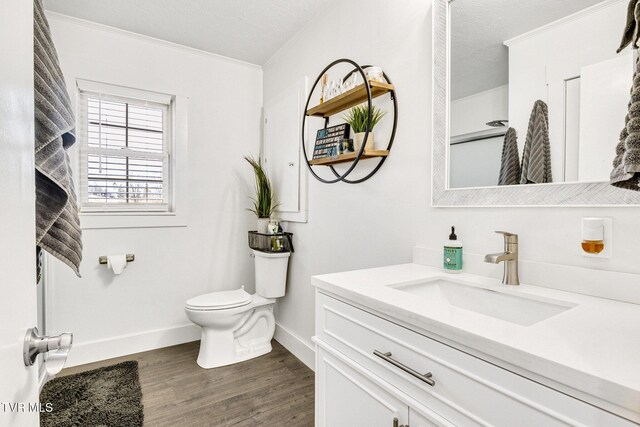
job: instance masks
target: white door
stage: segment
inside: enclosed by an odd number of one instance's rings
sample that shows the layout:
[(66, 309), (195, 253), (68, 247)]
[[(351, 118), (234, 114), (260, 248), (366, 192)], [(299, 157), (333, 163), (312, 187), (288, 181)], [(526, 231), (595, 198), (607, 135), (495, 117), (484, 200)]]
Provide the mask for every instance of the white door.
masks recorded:
[(306, 166), (301, 151), (301, 128), (302, 112), (306, 100), (307, 82), (306, 76), (299, 84), (295, 84), (265, 102), (264, 111), (265, 122), (264, 127), (264, 135), (263, 158), (267, 172), (275, 189), (278, 206), (278, 217), (285, 221), (306, 222), (307, 201), (306, 196), (307, 177)]
[(625, 117), (628, 111), (629, 96), (629, 90), (633, 77), (633, 71), (634, 67), (633, 54), (624, 55), (581, 68), (579, 107), (579, 167), (578, 180), (584, 182), (599, 182), (608, 181), (611, 170), (611, 153), (615, 153), (615, 147), (619, 140), (620, 131), (625, 125)]
[(39, 416), (34, 407), (38, 402), (38, 379), (37, 364), (28, 368), (23, 364), (22, 347), (26, 330), (37, 325), (37, 304), (35, 268), (35, 212), (34, 165), (33, 28), (33, 2), (22, 0), (2, 0), (0, 4), (0, 58), (4, 58), (0, 67), (0, 426), (38, 426)]
[(368, 378), (364, 374), (329, 354), (323, 348), (318, 347), (316, 382), (317, 380), (316, 423), (317, 427), (393, 427), (395, 418), (398, 426), (408, 424), (409, 410), (407, 405), (384, 390)]

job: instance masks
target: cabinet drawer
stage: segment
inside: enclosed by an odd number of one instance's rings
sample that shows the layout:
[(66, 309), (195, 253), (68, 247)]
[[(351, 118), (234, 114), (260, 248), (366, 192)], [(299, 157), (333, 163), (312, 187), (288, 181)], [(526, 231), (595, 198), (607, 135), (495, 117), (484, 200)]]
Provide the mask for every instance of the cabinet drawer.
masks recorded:
[(456, 427), (434, 412), (428, 410), (420, 412), (405, 402), (398, 391), (358, 364), (333, 349), (328, 349), (319, 342), (316, 355), (316, 386), (318, 391), (316, 395), (316, 427), (392, 427), (396, 418), (399, 424), (414, 427)]
[[(611, 427), (636, 425), (631, 422), (501, 368), (326, 295), (318, 292), (316, 302), (316, 335), (318, 339), (360, 364), (403, 392), (457, 425), (516, 426), (544, 427), (573, 425), (578, 426), (604, 426)], [(422, 377), (428, 372), (432, 374), (430, 378)], [(429, 379), (433, 380), (433, 385), (428, 384)]]

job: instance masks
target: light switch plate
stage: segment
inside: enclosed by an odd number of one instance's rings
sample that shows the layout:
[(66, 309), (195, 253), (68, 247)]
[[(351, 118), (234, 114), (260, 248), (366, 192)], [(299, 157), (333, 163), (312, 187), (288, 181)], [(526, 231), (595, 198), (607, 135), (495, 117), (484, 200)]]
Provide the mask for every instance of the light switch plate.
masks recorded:
[[(613, 218), (609, 217), (604, 217), (602, 218), (598, 218), (603, 220), (604, 228), (604, 249), (601, 253), (597, 254), (590, 254), (583, 251), (581, 245), (581, 240), (578, 244), (578, 248), (582, 256), (591, 258), (610, 259), (613, 257)], [(581, 226), (582, 228), (582, 221)]]

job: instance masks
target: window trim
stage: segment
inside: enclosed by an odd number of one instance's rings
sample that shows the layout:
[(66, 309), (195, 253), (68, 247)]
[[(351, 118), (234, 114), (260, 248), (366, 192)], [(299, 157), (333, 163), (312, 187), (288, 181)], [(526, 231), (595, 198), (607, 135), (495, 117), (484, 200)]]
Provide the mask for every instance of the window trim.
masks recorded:
[[(188, 141), (187, 122), (188, 97), (181, 95), (166, 95), (162, 93), (130, 88), (125, 86), (102, 83), (81, 79), (76, 79), (76, 85), (77, 89), (74, 94), (77, 107), (81, 107), (83, 96), (82, 92), (98, 90), (127, 98), (140, 99), (143, 93), (158, 96), (150, 101), (170, 101), (168, 118), (164, 125), (170, 129), (169, 136), (166, 140), (168, 154), (167, 159), (168, 169), (167, 178), (170, 189), (167, 201), (170, 209), (151, 209), (147, 204), (146, 209), (141, 210), (139, 206), (130, 207), (122, 206), (118, 209), (105, 210), (104, 207), (94, 207), (82, 206), (79, 198), (81, 226), (85, 229), (132, 228), (163, 227), (182, 227), (187, 225), (187, 172), (188, 168), (187, 157), (187, 145)], [(80, 188), (83, 170), (82, 165), (86, 142), (80, 140), (79, 148), (71, 155), (77, 158), (75, 162), (80, 173), (76, 174), (77, 188)], [(80, 125), (78, 135), (82, 138), (82, 131), (81, 126), (85, 126), (80, 117), (80, 108), (76, 108), (77, 121)]]
[[(163, 110), (167, 114), (163, 121), (163, 154), (149, 153), (141, 153), (134, 150), (124, 149), (93, 148), (88, 146), (88, 117), (83, 115), (79, 121), (80, 157), (80, 213), (100, 212), (106, 214), (118, 212), (173, 212), (172, 199), (173, 195), (172, 168), (171, 159), (173, 135), (172, 129), (173, 125), (172, 115), (173, 105), (173, 98), (164, 99), (168, 104), (154, 102), (159, 98), (153, 93), (137, 90), (131, 93), (134, 97), (126, 96), (121, 87), (112, 88), (108, 85), (103, 84), (98, 87), (94, 84), (90, 86), (95, 90), (78, 89), (79, 114), (88, 112), (86, 104), (91, 97), (98, 97), (102, 100), (128, 104), (144, 96), (144, 102)], [(128, 157), (139, 156), (143, 158), (156, 158), (163, 161), (163, 191), (166, 198), (163, 203), (141, 204), (115, 203), (110, 205), (103, 202), (92, 202), (88, 200), (88, 185), (89, 181), (88, 164), (90, 155), (102, 153), (109, 155)]]

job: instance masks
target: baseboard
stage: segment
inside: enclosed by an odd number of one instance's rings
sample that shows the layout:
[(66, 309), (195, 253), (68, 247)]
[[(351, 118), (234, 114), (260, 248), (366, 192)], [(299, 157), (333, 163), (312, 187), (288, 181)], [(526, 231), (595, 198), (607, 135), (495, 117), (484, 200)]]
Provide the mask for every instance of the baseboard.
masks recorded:
[(74, 343), (65, 367), (75, 366), (156, 349), (185, 343), (200, 339), (200, 327), (192, 324), (175, 327), (148, 331), (88, 342)]
[[(140, 333), (115, 337), (107, 339), (81, 343), (75, 343), (70, 353), (65, 367), (71, 367), (118, 357), (180, 344), (200, 339), (200, 327), (191, 324), (178, 327), (147, 331)], [(274, 338), (289, 351), (311, 369), (315, 370), (315, 354), (314, 347), (277, 323)]]
[(315, 370), (315, 352), (314, 347), (279, 324), (276, 324), (276, 326), (274, 338), (297, 358), (312, 370)]

